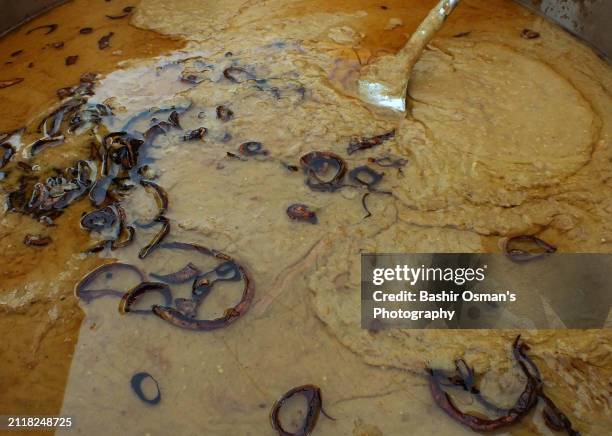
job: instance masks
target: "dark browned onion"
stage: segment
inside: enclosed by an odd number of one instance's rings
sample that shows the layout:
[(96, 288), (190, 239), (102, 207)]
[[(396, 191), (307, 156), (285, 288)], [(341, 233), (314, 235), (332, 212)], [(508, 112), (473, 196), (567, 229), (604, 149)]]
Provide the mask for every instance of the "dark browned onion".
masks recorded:
[[(134, 375), (131, 379), (130, 384), (132, 388), (138, 397), (144, 402), (150, 405), (154, 405), (158, 404), (161, 400), (161, 392), (157, 380), (150, 375), (149, 373), (145, 372), (139, 372)], [(154, 382), (156, 387), (157, 393), (154, 398), (148, 398), (144, 393), (141, 386), (143, 381), (149, 377)]]
[(224, 77), (234, 83), (241, 83), (249, 80), (253, 80), (257, 77), (251, 73), (240, 67), (236, 67), (232, 66), (225, 69), (223, 72)]
[(155, 192), (155, 200), (158, 207), (158, 212), (156, 216), (148, 223), (135, 222), (136, 226), (143, 228), (148, 228), (154, 226), (158, 222), (159, 222), (158, 218), (162, 218), (165, 220), (163, 216), (167, 211), (169, 203), (168, 196), (166, 192), (162, 187), (151, 181), (145, 180), (141, 180), (140, 183), (147, 191), (152, 190)]
[(101, 37), (98, 41), (98, 46), (100, 50), (102, 50), (107, 49), (110, 45), (110, 39), (114, 36), (114, 32), (109, 32), (109, 33)]
[(93, 254), (98, 253), (103, 251), (109, 247), (112, 247), (112, 240), (103, 240), (98, 243), (90, 247), (85, 250), (84, 251), (85, 254)]
[(52, 137), (57, 135), (60, 133), (61, 127), (66, 117), (76, 112), (83, 105), (85, 101), (83, 98), (78, 97), (69, 100), (62, 104), (48, 115), (42, 119), (38, 126), (37, 131), (41, 133), (46, 137)]
[(233, 260), (227, 260), (210, 271), (200, 273), (194, 281), (192, 287), (193, 294), (201, 297), (203, 287), (211, 287), (218, 281), (239, 281), (242, 277), (238, 266)]
[(167, 211), (169, 203), (168, 196), (165, 190), (160, 186), (154, 182), (145, 180), (141, 180), (140, 183), (144, 188), (148, 190), (150, 189), (154, 191), (156, 195), (155, 198), (159, 209), (158, 210), (157, 216), (165, 215)]
[(65, 65), (68, 66), (74, 65), (77, 61), (79, 57), (78, 55), (74, 55), (66, 57), (65, 61)]
[(307, 205), (303, 204), (293, 204), (288, 207), (286, 211), (288, 216), (293, 220), (304, 221), (313, 224), (317, 224), (317, 217), (315, 212), (311, 211)]
[(59, 26), (56, 24), (50, 24), (46, 25), (43, 25), (30, 29), (26, 32), (26, 36), (37, 30), (46, 29), (45, 35), (47, 35), (55, 31)]
[(179, 119), (179, 115), (177, 111), (172, 111), (169, 116), (168, 118), (168, 122), (174, 127), (180, 129), (182, 129)]
[(365, 214), (364, 219), (368, 218), (372, 216), (372, 214), (368, 208), (367, 205), (366, 201), (367, 197), (371, 194), (368, 192), (362, 196), (362, 206), (365, 211), (366, 211), (366, 216)]
[(379, 135), (371, 137), (352, 138), (349, 143), (347, 149), (347, 153), (350, 155), (357, 151), (371, 148), (381, 144), (386, 141), (391, 139), (395, 137), (395, 130)]
[(556, 252), (557, 248), (551, 244), (533, 235), (519, 235), (507, 239), (504, 244), (504, 251), (509, 259), (515, 262), (526, 262), (540, 258)]
[(521, 33), (521, 37), (525, 39), (535, 39), (540, 37), (540, 33), (536, 31), (526, 28), (524, 29), (523, 29)]
[(164, 304), (168, 305), (172, 304), (172, 295), (169, 286), (163, 283), (157, 282), (142, 282), (125, 293), (122, 297), (119, 304), (119, 312), (122, 314), (130, 313), (143, 314), (151, 314), (151, 309), (146, 310), (142, 309), (133, 309), (132, 307), (142, 295), (152, 292), (156, 292), (160, 294), (164, 297)]
[[(485, 418), (463, 412), (457, 408), (449, 395), (442, 388), (441, 381), (450, 379), (443, 371), (428, 369), (428, 375), (430, 390), (434, 400), (439, 407), (449, 416), (464, 425), (477, 432), (488, 432), (497, 430), (516, 423), (529, 413), (537, 403), (538, 395), (538, 382), (529, 372), (525, 366), (521, 357), (519, 336), (515, 341), (513, 347), (514, 355), (519, 365), (527, 378), (527, 382), (523, 391), (513, 406), (508, 410), (507, 414), (495, 419)], [(455, 375), (461, 377), (460, 372)]]
[[(306, 175), (306, 184), (312, 189), (316, 191), (327, 191), (332, 192), (342, 187), (347, 168), (345, 161), (339, 156), (331, 152), (322, 152), (314, 151), (305, 155), (300, 158), (300, 163)], [(331, 175), (329, 174), (331, 169)]]
[[(235, 306), (226, 310), (223, 316), (212, 320), (200, 320), (194, 318), (193, 313), (184, 313), (174, 308), (166, 306), (154, 306), (153, 311), (157, 316), (170, 323), (178, 327), (191, 330), (207, 331), (225, 327), (234, 322), (248, 311), (254, 298), (255, 289), (250, 275), (244, 267), (237, 263), (229, 256), (220, 252), (195, 244), (176, 242), (164, 244), (163, 248), (190, 250), (206, 255), (212, 256), (216, 258), (232, 264), (237, 270), (244, 283), (244, 287), (241, 299)], [(206, 285), (204, 281), (199, 281), (199, 285), (194, 281), (194, 298), (203, 299), (210, 291), (211, 287)], [(214, 270), (219, 279), (229, 280), (233, 280), (235, 277), (223, 278), (227, 272), (224, 267), (222, 272), (217, 272), (221, 267), (221, 265)], [(198, 301), (191, 302), (192, 310), (195, 310)]]
[(544, 401), (545, 405), (542, 412), (546, 425), (554, 431), (558, 431), (565, 430), (568, 435), (573, 436), (580, 436), (580, 433), (573, 429), (573, 425), (569, 419), (552, 401), (552, 400), (541, 391), (540, 396)]
[(356, 168), (355, 168), (349, 172), (349, 179), (354, 183), (365, 186), (371, 191), (379, 184), (385, 174), (379, 173), (367, 166), (361, 166)]
[[(322, 397), (320, 387), (313, 385), (304, 385), (293, 388), (285, 393), (274, 403), (270, 412), (270, 421), (274, 430), (278, 432), (279, 436), (306, 436), (311, 434), (318, 420), (320, 412), (330, 419), (334, 419), (325, 413), (322, 406)], [(296, 395), (301, 395), (306, 398), (308, 410), (300, 428), (295, 433), (291, 433), (284, 429), (280, 421), (279, 413), (286, 401)]]
[(77, 298), (89, 302), (94, 299), (106, 296), (112, 296), (121, 297), (125, 293), (114, 289), (87, 289), (88, 286), (97, 278), (103, 274), (109, 274), (113, 270), (127, 270), (135, 273), (138, 275), (139, 283), (145, 281), (145, 276), (138, 268), (133, 265), (119, 262), (106, 264), (99, 267), (90, 272), (75, 286), (74, 293)]
[(267, 155), (268, 151), (263, 148), (263, 143), (256, 141), (247, 141), (249, 142), (242, 143), (239, 147), (239, 152), (244, 156)]
[(281, 165), (287, 170), (292, 172), (296, 172), (299, 171), (299, 167), (295, 165), (290, 164), (283, 162), (281, 162)]
[(225, 106), (222, 105), (218, 105), (216, 109), (216, 114), (218, 119), (222, 121), (226, 122), (232, 119), (234, 114), (232, 110)]
[(381, 167), (401, 168), (408, 163), (407, 159), (397, 157), (387, 156), (376, 158), (369, 158), (368, 161), (377, 165)]
[[(199, 272), (192, 284), (192, 299), (179, 298), (175, 300), (175, 306), (180, 314), (192, 319), (196, 318), (198, 308), (202, 302), (211, 292), (216, 283), (220, 281), (240, 281), (242, 277), (241, 271), (238, 265), (232, 261), (226, 261), (209, 271), (205, 272)], [(186, 267), (171, 276), (172, 280), (184, 280), (194, 275), (197, 269), (194, 265), (190, 264)]]
[(49, 147), (53, 147), (59, 145), (63, 143), (65, 138), (63, 135), (56, 135), (58, 136), (40, 138), (28, 146), (30, 152), (30, 156), (35, 156), (45, 149)]
[[(570, 421), (557, 407), (544, 392), (540, 372), (534, 362), (524, 353), (529, 349), (528, 345), (521, 341), (519, 334), (513, 343), (512, 354), (527, 380), (525, 388), (513, 406), (507, 409), (496, 406), (483, 398), (475, 385), (473, 370), (461, 360), (457, 361), (455, 374), (450, 376), (439, 370), (428, 369), (429, 386), (434, 400), (439, 407), (450, 417), (477, 432), (489, 432), (498, 430), (517, 423), (535, 408), (540, 397), (545, 403), (543, 413), (546, 424), (554, 430), (566, 430), (567, 434), (573, 436), (579, 436), (578, 432), (574, 430)], [(462, 412), (453, 402), (450, 396), (442, 388), (442, 381), (449, 385), (461, 386), (489, 409), (501, 414), (502, 416), (493, 419)]]
[(118, 15), (106, 15), (107, 18), (114, 20), (122, 19), (128, 17), (135, 8), (136, 7), (131, 6), (127, 6), (121, 10), (125, 13)]
[(124, 231), (123, 227), (123, 221), (121, 224), (121, 230), (118, 239), (111, 241), (111, 250), (115, 250), (118, 249), (123, 248), (129, 245), (133, 242), (135, 235), (135, 228), (131, 226), (125, 226), (125, 232), (127, 232), (127, 237), (119, 241)]
[(27, 234), (24, 238), (24, 244), (30, 246), (35, 246), (39, 247), (49, 245), (52, 241), (52, 239), (48, 236), (41, 235)]
[(154, 219), (154, 222), (163, 224), (160, 230), (147, 245), (140, 250), (138, 257), (143, 260), (151, 252), (160, 244), (170, 231), (170, 222), (165, 216), (159, 216)]
[(10, 87), (18, 84), (24, 81), (24, 78), (16, 78), (14, 79), (4, 80), (0, 80), (0, 89), (2, 89)]
[(0, 169), (4, 167), (10, 160), (13, 155), (14, 155), (15, 151), (14, 147), (9, 143), (4, 143), (0, 144), (0, 152), (1, 150), (0, 159)]
[(203, 139), (205, 135), (206, 135), (208, 130), (204, 127), (199, 128), (189, 132), (183, 136), (183, 141), (188, 141), (199, 140)]
[(81, 83), (92, 83), (97, 79), (98, 75), (97, 73), (93, 72), (86, 72), (81, 75), (80, 80)]
[(190, 262), (184, 267), (180, 270), (174, 273), (163, 275), (151, 273), (151, 277), (164, 282), (172, 284), (181, 284), (193, 279), (200, 274), (201, 274), (201, 270), (197, 266)]
[(113, 227), (120, 219), (118, 211), (115, 206), (108, 206), (101, 209), (90, 212), (84, 215), (81, 219), (80, 223), (81, 227), (89, 231), (95, 231), (99, 232)]
[(125, 170), (130, 170), (136, 166), (138, 162), (139, 150), (144, 145), (145, 141), (137, 138), (132, 135), (125, 132), (113, 132), (105, 137), (103, 143), (107, 150), (108, 150), (110, 159), (117, 164), (122, 166)]

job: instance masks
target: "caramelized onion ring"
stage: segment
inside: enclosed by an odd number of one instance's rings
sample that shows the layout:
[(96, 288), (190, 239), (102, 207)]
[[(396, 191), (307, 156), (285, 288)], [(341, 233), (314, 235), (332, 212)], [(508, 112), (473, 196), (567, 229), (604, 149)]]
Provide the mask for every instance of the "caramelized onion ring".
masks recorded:
[[(507, 239), (504, 244), (504, 251), (508, 258), (513, 261), (518, 263), (523, 262), (527, 262), (556, 252), (558, 248), (533, 235), (519, 235)], [(521, 243), (528, 243), (535, 250), (524, 250), (514, 246)], [(533, 251), (538, 249), (542, 251), (537, 252)]]
[(10, 87), (18, 84), (24, 81), (24, 78), (16, 78), (14, 79), (4, 80), (0, 80), (0, 89), (2, 89)]
[(188, 132), (182, 137), (183, 141), (187, 141), (202, 140), (206, 135), (208, 131), (205, 127), (201, 127), (199, 128)]
[(118, 262), (103, 265), (90, 272), (77, 283), (74, 290), (75, 297), (88, 303), (94, 299), (109, 295), (119, 297), (123, 296), (125, 293), (114, 289), (86, 289), (93, 281), (101, 275), (115, 269), (119, 269), (128, 270), (137, 274), (140, 282), (145, 281), (145, 275), (134, 265)]
[(543, 412), (546, 423), (553, 429), (565, 429), (569, 435), (577, 436), (578, 432), (573, 429), (570, 421), (543, 392), (543, 385), (539, 370), (534, 363), (524, 352), (530, 348), (525, 343), (520, 341), (520, 334), (514, 341), (512, 349), (514, 358), (527, 379), (525, 388), (513, 406), (508, 409), (500, 408), (477, 396), (478, 400), (487, 407), (502, 412), (503, 416), (495, 419), (482, 418), (459, 410), (450, 397), (441, 387), (441, 380), (448, 380), (451, 384), (460, 385), (473, 394), (480, 394), (473, 381), (473, 371), (466, 365), (462, 367), (457, 363), (455, 376), (449, 378), (443, 371), (427, 369), (430, 389), (435, 402), (445, 413), (455, 420), (477, 432), (488, 432), (497, 430), (519, 422), (525, 416), (536, 406), (539, 397), (545, 401), (545, 407)]
[(86, 214), (81, 218), (80, 223), (81, 227), (89, 231), (101, 231), (113, 227), (121, 218), (116, 207), (111, 206), (107, 206), (101, 209), (95, 210)]
[[(316, 191), (327, 191), (332, 192), (342, 187), (342, 183), (347, 170), (346, 162), (339, 156), (331, 152), (322, 152), (314, 151), (305, 155), (300, 158), (300, 163), (307, 177), (306, 184), (312, 189)], [(322, 178), (332, 166), (335, 171), (331, 177), (326, 179)]]
[(367, 138), (365, 137), (359, 138), (355, 138), (351, 139), (347, 148), (347, 153), (350, 155), (357, 151), (371, 148), (381, 144), (386, 141), (391, 139), (395, 137), (395, 130), (379, 135)]
[(179, 284), (184, 283), (192, 279), (201, 274), (201, 270), (197, 266), (190, 262), (187, 265), (177, 272), (165, 275), (161, 275), (153, 273), (151, 273), (151, 277), (164, 282), (174, 284)]
[(220, 105), (216, 107), (216, 115), (218, 119), (224, 122), (226, 122), (232, 119), (234, 115), (233, 111), (227, 107), (223, 105)]
[(48, 236), (29, 234), (27, 234), (24, 238), (24, 244), (29, 246), (33, 246), (40, 247), (45, 246), (51, 243), (52, 239)]
[(46, 29), (45, 35), (47, 35), (53, 32), (59, 27), (58, 24), (49, 24), (47, 25), (43, 25), (30, 29), (26, 32), (26, 36), (37, 30)]
[(148, 244), (139, 251), (138, 258), (143, 259), (160, 244), (170, 231), (170, 222), (165, 216), (159, 216), (153, 220), (155, 221), (153, 222), (162, 223), (162, 228), (153, 238)]
[(4, 167), (10, 160), (13, 155), (15, 154), (15, 150), (13, 146), (9, 143), (1, 143), (0, 145), (0, 149), (4, 150), (0, 156), (0, 169)]
[(110, 46), (110, 39), (114, 36), (114, 32), (109, 32), (109, 33), (101, 37), (98, 41), (98, 46), (100, 50), (104, 50)]
[(126, 6), (128, 7), (124, 7), (122, 11), (124, 12), (123, 14), (119, 15), (106, 15), (106, 19), (107, 18), (114, 20), (122, 19), (128, 17), (135, 8), (136, 7), (130, 6)]
[(388, 167), (401, 169), (403, 167), (408, 163), (408, 160), (403, 158), (388, 156), (384, 156), (376, 158), (369, 158), (368, 161), (377, 165), (381, 167)]
[(225, 327), (234, 322), (248, 311), (253, 301), (255, 290), (251, 277), (247, 270), (226, 254), (195, 244), (177, 242), (173, 242), (162, 245), (162, 247), (197, 251), (199, 253), (210, 256), (228, 262), (233, 262), (239, 271), (244, 282), (244, 287), (241, 299), (234, 307), (227, 309), (222, 317), (210, 320), (199, 320), (191, 317), (172, 307), (155, 305), (153, 308), (153, 313), (162, 319), (178, 327), (191, 330), (207, 331)]
[[(139, 372), (134, 375), (131, 379), (130, 384), (132, 388), (140, 400), (148, 404), (153, 405), (158, 404), (161, 400), (161, 392), (157, 380), (148, 373), (144, 372)], [(149, 377), (155, 384), (157, 392), (156, 396), (152, 398), (147, 398), (144, 393), (142, 389), (142, 382)]]
[(168, 118), (168, 122), (174, 127), (178, 129), (182, 129), (182, 128), (180, 124), (179, 115), (177, 111), (176, 110), (171, 112)]
[(365, 211), (366, 211), (366, 216), (365, 214), (364, 219), (368, 218), (372, 216), (372, 214), (370, 211), (367, 206), (366, 200), (367, 198), (370, 194), (369, 191), (362, 196), (362, 206)]
[(315, 212), (311, 211), (307, 205), (303, 204), (293, 204), (288, 207), (286, 211), (288, 216), (293, 220), (304, 221), (313, 224), (317, 224), (317, 217)]
[(239, 147), (239, 152), (244, 156), (267, 155), (268, 151), (263, 148), (263, 143), (256, 141), (247, 141), (249, 142), (242, 143)]
[(525, 39), (536, 39), (540, 37), (540, 33), (536, 31), (526, 28), (524, 28), (521, 32), (521, 37)]
[(147, 314), (151, 313), (151, 310), (139, 309), (132, 309), (132, 305), (144, 294), (152, 292), (159, 292), (164, 298), (166, 306), (172, 304), (172, 295), (169, 286), (163, 283), (157, 282), (142, 282), (123, 295), (119, 304), (119, 312), (122, 314), (130, 313), (143, 314)]
[[(133, 242), (135, 235), (135, 228), (131, 226), (128, 226), (124, 228), (127, 232), (127, 237), (124, 239), (120, 241), (119, 240), (115, 240), (111, 242), (111, 250), (115, 250), (118, 249), (123, 248), (129, 245)], [(123, 229), (123, 222), (122, 224), (122, 231)]]
[(158, 217), (164, 215), (167, 211), (169, 203), (168, 196), (165, 190), (161, 187), (155, 183), (151, 181), (141, 180), (140, 183), (146, 190), (152, 189), (156, 194), (156, 201), (158, 205)]
[(353, 169), (349, 172), (349, 179), (353, 182), (367, 187), (370, 192), (379, 184), (385, 174), (379, 173), (374, 170), (368, 166), (361, 166)]
[[(293, 388), (281, 396), (274, 404), (270, 412), (270, 421), (274, 430), (278, 432), (279, 436), (306, 436), (312, 433), (321, 412), (328, 418), (334, 420), (323, 409), (321, 392), (320, 388), (314, 385), (304, 385)], [(285, 402), (295, 395), (301, 395), (306, 398), (308, 410), (300, 429), (294, 433), (290, 433), (282, 427), (279, 417), (280, 411)]]
[(512, 407), (508, 411), (505, 415), (495, 419), (482, 418), (459, 410), (450, 397), (441, 387), (440, 381), (448, 377), (441, 371), (428, 369), (428, 375), (430, 390), (434, 400), (439, 407), (448, 415), (455, 420), (475, 431), (480, 432), (487, 432), (496, 430), (513, 424), (517, 422), (530, 412), (532, 408), (536, 405), (538, 397), (538, 385), (537, 381), (529, 372), (526, 368), (523, 362), (520, 351), (520, 335), (515, 340), (513, 347), (514, 356), (527, 378), (527, 382), (523, 391)]
[(251, 73), (250, 73), (244, 69), (239, 67), (227, 67), (223, 72), (224, 77), (234, 83), (241, 83), (245, 81), (253, 80), (257, 77)]

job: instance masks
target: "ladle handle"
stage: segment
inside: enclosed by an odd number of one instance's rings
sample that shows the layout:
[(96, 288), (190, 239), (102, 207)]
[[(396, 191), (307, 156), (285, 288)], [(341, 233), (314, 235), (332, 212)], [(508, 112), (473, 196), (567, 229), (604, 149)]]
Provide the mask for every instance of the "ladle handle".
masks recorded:
[(422, 52), (425, 47), (443, 25), (445, 20), (452, 12), (461, 0), (441, 0), (429, 13), (412, 35), (406, 45), (401, 50), (399, 54), (406, 57), (405, 58), (410, 70), (419, 58)]

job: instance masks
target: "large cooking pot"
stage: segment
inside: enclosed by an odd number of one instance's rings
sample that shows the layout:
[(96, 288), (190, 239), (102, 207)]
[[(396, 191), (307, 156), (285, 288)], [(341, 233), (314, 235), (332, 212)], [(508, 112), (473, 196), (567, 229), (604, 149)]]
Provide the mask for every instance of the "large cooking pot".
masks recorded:
[[(515, 0), (531, 9), (542, 14), (585, 41), (608, 59), (612, 51), (612, 34), (610, 21), (612, 17), (612, 1), (606, 0), (594, 0), (586, 2), (582, 0)], [(66, 2), (68, 0), (0, 0), (0, 9), (3, 13), (0, 17), (0, 36), (34, 17), (59, 4)]]

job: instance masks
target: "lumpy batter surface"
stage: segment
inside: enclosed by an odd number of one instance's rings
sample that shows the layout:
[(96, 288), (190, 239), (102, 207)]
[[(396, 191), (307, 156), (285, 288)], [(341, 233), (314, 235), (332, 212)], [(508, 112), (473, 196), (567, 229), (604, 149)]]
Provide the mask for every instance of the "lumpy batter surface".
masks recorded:
[[(130, 20), (135, 26), (187, 41), (185, 48), (151, 60), (131, 60), (98, 81), (88, 103), (108, 106), (112, 112), (90, 133), (77, 133), (64, 144), (41, 152), (35, 163), (68, 166), (105, 133), (126, 130), (142, 133), (173, 110), (180, 113), (180, 128), (169, 129), (141, 152), (156, 183), (168, 193), (169, 240), (198, 243), (227, 253), (251, 271), (257, 294), (249, 312), (225, 330), (188, 333), (151, 316), (119, 315), (116, 298), (107, 297), (80, 304), (84, 314), (60, 413), (77, 417), (74, 425), (84, 433), (166, 434), (180, 429), (182, 434), (273, 434), (267, 415), (273, 401), (290, 388), (308, 382), (322, 387), (324, 408), (336, 421), (320, 418), (314, 434), (370, 435), (387, 434), (469, 434), (434, 406), (423, 373), (423, 366), (448, 367), (461, 355), (483, 376), (482, 387), (489, 396), (511, 404), (523, 385), (508, 350), (516, 331), (367, 331), (360, 329), (359, 256), (361, 252), (497, 252), (504, 237), (533, 233), (565, 252), (609, 252), (612, 239), (610, 67), (570, 35), (508, 1), (464, 0), (416, 65), (408, 87), (410, 108), (408, 116), (366, 104), (356, 97), (355, 88), (361, 67), (379, 56), (397, 51), (434, 2), (369, 2), (236, 1), (226, 2), (141, 0)], [(610, 425), (610, 330), (568, 331), (522, 331), (542, 372), (547, 390), (583, 434), (603, 434)], [(76, 234), (70, 238), (70, 272), (62, 263), (49, 268), (48, 275), (65, 279), (56, 296), (76, 304), (69, 287), (96, 264), (114, 259), (137, 266), (147, 273), (169, 274), (194, 261), (203, 271), (215, 267), (213, 260), (161, 248), (142, 261), (137, 254), (158, 229), (136, 227), (135, 241), (125, 248), (87, 256), (77, 254), (97, 241), (78, 228), (79, 214), (94, 209), (86, 198), (70, 206), (57, 225)], [(364, 219), (363, 187), (346, 187), (334, 192), (315, 192), (305, 184), (303, 172), (290, 170), (310, 151), (331, 151), (343, 157), (350, 169), (366, 164), (385, 176), (366, 202), (371, 215)], [(45, 294), (44, 282), (25, 281), (16, 266), (10, 284), (0, 296), (4, 308), (23, 313)], [(137, 185), (120, 201), (128, 224), (148, 222), (158, 209), (149, 191)], [(153, 374), (161, 387), (162, 402), (147, 408), (130, 390), (130, 376), (142, 370)], [(240, 287), (226, 282), (201, 306), (199, 318), (216, 317), (239, 299)], [(24, 237), (13, 229), (32, 219), (8, 212), (2, 219), (3, 250), (7, 252)], [(292, 203), (305, 203), (318, 215), (316, 225), (289, 220), (284, 210)], [(395, 131), (379, 146), (349, 154), (346, 148), (354, 137), (371, 137)], [(519, 434), (549, 434), (538, 412), (508, 431)], [(97, 285), (127, 289), (136, 284), (132, 275), (102, 277)], [(249, 141), (260, 142), (267, 153), (241, 158), (239, 145)], [(371, 161), (384, 156), (404, 162), (401, 168), (380, 167)], [(185, 133), (204, 126), (208, 131), (202, 140), (184, 141)], [(44, 266), (62, 241), (55, 241), (37, 257)], [(524, 27), (538, 31), (541, 37), (530, 40), (520, 37)], [(176, 286), (174, 297), (188, 297), (190, 286)], [(3, 187), (7, 193), (16, 181), (10, 174)], [(29, 248), (21, 248), (23, 259), (31, 259)], [(286, 426), (299, 421), (299, 410)]]

